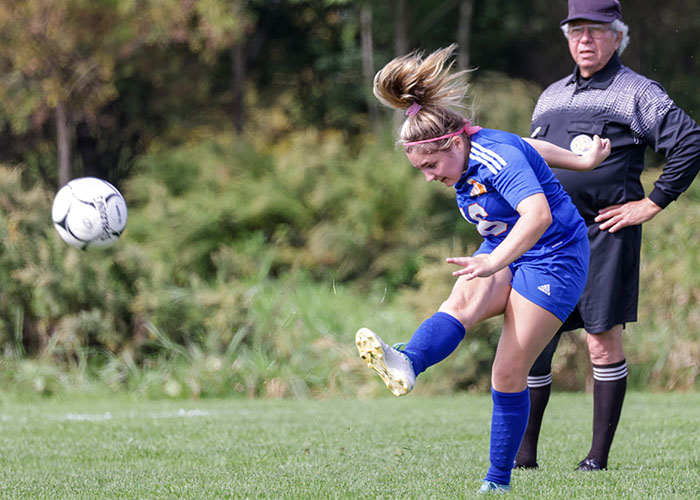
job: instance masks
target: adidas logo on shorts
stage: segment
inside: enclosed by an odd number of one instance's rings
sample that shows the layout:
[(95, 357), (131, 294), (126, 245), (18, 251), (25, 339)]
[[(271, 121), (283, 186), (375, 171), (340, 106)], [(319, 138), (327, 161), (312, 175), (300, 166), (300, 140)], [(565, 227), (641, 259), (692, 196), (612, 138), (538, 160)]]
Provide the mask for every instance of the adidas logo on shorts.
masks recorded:
[(538, 290), (542, 291), (544, 293), (549, 296), (550, 296), (550, 284), (546, 284), (538, 286)]

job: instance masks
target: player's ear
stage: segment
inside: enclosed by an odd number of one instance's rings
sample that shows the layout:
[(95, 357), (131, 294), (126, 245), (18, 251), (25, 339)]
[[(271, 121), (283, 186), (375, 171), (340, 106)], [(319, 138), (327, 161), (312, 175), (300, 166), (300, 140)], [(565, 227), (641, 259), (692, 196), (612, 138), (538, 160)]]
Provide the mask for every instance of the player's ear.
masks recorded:
[(465, 151), (465, 142), (462, 136), (456, 136), (453, 140), (453, 147), (455, 147), (457, 151), (461, 153)]

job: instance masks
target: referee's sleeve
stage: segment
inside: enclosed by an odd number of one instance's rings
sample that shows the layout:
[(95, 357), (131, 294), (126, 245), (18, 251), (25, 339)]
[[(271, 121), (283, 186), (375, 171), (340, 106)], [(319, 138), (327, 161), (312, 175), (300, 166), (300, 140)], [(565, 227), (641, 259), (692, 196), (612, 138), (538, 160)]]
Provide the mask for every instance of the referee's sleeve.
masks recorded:
[(657, 124), (651, 134), (652, 145), (653, 149), (667, 158), (667, 163), (663, 168), (662, 173), (655, 183), (649, 198), (660, 207), (664, 208), (679, 197), (691, 184), (700, 170), (700, 126), (682, 110), (674, 105)]

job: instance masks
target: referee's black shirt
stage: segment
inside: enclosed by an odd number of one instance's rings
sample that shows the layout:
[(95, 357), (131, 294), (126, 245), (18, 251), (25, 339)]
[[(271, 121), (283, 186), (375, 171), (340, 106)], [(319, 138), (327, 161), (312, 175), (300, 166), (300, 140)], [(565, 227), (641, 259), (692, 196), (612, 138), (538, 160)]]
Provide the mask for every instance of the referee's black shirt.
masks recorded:
[(554, 168), (555, 174), (570, 195), (587, 223), (592, 224), (600, 208), (641, 199), (645, 196), (640, 179), (644, 164), (644, 151), (647, 146), (664, 155), (668, 161), (648, 198), (663, 209), (688, 188), (700, 169), (700, 128), (684, 111), (677, 107), (660, 85), (622, 65), (615, 53), (606, 66), (588, 79), (582, 79), (577, 67), (573, 74), (550, 85), (541, 95), (534, 110), (531, 131), (532, 137), (542, 139), (578, 153), (594, 133), (611, 140), (611, 155), (600, 165), (590, 172), (578, 172)]

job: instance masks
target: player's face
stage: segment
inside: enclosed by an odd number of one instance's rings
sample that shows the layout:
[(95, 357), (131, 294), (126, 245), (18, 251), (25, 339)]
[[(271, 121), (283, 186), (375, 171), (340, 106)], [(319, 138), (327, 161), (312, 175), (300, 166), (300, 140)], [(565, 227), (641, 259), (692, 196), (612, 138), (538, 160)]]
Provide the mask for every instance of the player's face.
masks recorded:
[(414, 147), (411, 151), (407, 153), (407, 157), (410, 163), (421, 171), (428, 182), (435, 181), (439, 181), (449, 187), (453, 186), (458, 182), (465, 170), (466, 166), (465, 144), (459, 137), (454, 140), (452, 145), (449, 149), (442, 151), (432, 151), (428, 148), (422, 147)]
[(584, 78), (588, 78), (604, 67), (619, 47), (623, 35), (612, 30), (608, 24), (602, 24), (584, 20), (570, 22), (568, 41), (570, 53), (578, 66), (581, 74)]

